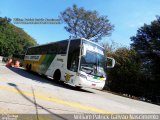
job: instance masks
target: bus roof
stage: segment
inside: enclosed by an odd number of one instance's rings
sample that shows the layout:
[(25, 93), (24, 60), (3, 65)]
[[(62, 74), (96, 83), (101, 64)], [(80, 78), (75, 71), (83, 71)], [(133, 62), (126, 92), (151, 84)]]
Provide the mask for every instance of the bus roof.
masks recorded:
[(69, 40), (77, 40), (82, 39), (80, 40), (85, 40), (98, 46), (102, 48), (103, 49), (105, 48), (96, 43), (84, 38), (77, 38), (75, 39), (68, 39), (57, 41), (44, 44), (40, 45), (33, 46), (31, 47), (27, 47), (30, 48), (37, 47), (51, 44), (58, 42)]
[[(59, 40), (61, 41), (57, 41), (44, 44), (33, 46), (27, 48), (30, 48), (37, 47), (41, 46), (48, 45), (58, 42), (64, 41), (66, 40)], [(70, 39), (65, 39), (68, 40)]]

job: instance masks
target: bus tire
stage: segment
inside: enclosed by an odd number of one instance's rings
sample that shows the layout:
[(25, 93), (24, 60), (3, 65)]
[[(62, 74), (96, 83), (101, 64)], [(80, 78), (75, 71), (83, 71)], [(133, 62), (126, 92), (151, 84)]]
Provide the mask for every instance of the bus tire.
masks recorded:
[(28, 70), (28, 63), (26, 66), (26, 70)]
[(31, 71), (32, 65), (30, 64), (28, 68), (29, 71)]
[(53, 78), (54, 80), (59, 81), (60, 81), (61, 77), (61, 73), (60, 70), (56, 70), (54, 73)]

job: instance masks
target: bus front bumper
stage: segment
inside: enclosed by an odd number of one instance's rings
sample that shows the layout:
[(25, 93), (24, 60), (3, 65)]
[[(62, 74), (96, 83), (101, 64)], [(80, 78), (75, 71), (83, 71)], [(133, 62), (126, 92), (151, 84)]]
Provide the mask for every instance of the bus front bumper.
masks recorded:
[(102, 90), (105, 84), (105, 80), (99, 80), (91, 79), (87, 79), (82, 77), (78, 77), (78, 82), (77, 86), (79, 86), (84, 87), (97, 89)]

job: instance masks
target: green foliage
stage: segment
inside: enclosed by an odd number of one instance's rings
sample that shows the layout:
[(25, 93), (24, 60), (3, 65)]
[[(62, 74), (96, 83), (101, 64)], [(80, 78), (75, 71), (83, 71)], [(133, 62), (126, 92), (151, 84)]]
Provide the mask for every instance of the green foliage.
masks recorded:
[(108, 83), (110, 90), (116, 92), (121, 93), (125, 93), (133, 95), (138, 95), (140, 94), (138, 88), (139, 90), (138, 82), (140, 75), (140, 61), (139, 57), (135, 51), (125, 48), (120, 48), (113, 52), (108, 54), (107, 56), (112, 56), (116, 61), (116, 63), (115, 68), (111, 69), (108, 69), (108, 77), (109, 83)]
[(117, 93), (128, 94), (132, 96), (142, 97), (148, 100), (151, 100), (152, 103), (156, 103), (158, 104), (160, 92), (160, 61), (160, 17), (157, 17), (157, 20), (155, 20), (149, 25), (143, 24), (145, 25), (138, 29), (136, 36), (130, 37), (133, 42), (131, 45), (131, 49), (123, 48), (122, 47), (117, 49), (118, 50), (113, 50), (114, 46), (108, 44), (104, 45), (104, 46), (108, 52), (107, 56), (113, 57), (116, 61), (116, 66), (112, 69), (108, 69), (108, 78), (107, 83), (105, 87), (108, 89)]
[(159, 95), (160, 93), (160, 57), (160, 17), (156, 17), (158, 18), (152, 22), (151, 23), (150, 25), (145, 24), (140, 28), (138, 30), (136, 36), (131, 37), (131, 40), (134, 42), (131, 44), (132, 48), (136, 50), (140, 56), (141, 60), (143, 64), (142, 65), (142, 71), (145, 76), (146, 76), (146, 80), (148, 84), (148, 94), (155, 95)]
[(10, 23), (11, 19), (5, 17), (5, 18), (0, 17), (0, 55), (5, 56), (13, 56), (14, 54), (18, 55), (23, 54), (25, 54), (26, 49), (30, 46), (36, 45), (37, 43), (34, 39), (27, 34), (23, 29), (17, 27)]
[(73, 8), (68, 8), (63, 12), (62, 12), (60, 17), (62, 21), (66, 23), (68, 25), (66, 26), (65, 27), (66, 31), (70, 33), (72, 36), (73, 37), (77, 38), (77, 37), (89, 39), (97, 42), (99, 40), (103, 37), (110, 35), (113, 29), (113, 25), (111, 25), (107, 17), (108, 16), (99, 16), (97, 11), (88, 11), (83, 8), (79, 8), (75, 5), (73, 5)]

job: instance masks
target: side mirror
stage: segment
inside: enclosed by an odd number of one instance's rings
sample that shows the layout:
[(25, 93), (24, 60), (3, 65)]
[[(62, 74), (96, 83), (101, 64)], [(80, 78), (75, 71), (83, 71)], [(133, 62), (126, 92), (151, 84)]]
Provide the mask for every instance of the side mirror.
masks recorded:
[(107, 57), (108, 60), (106, 60), (111, 62), (111, 65), (109, 67), (107, 64), (107, 68), (113, 68), (115, 65), (115, 59), (110, 57)]

